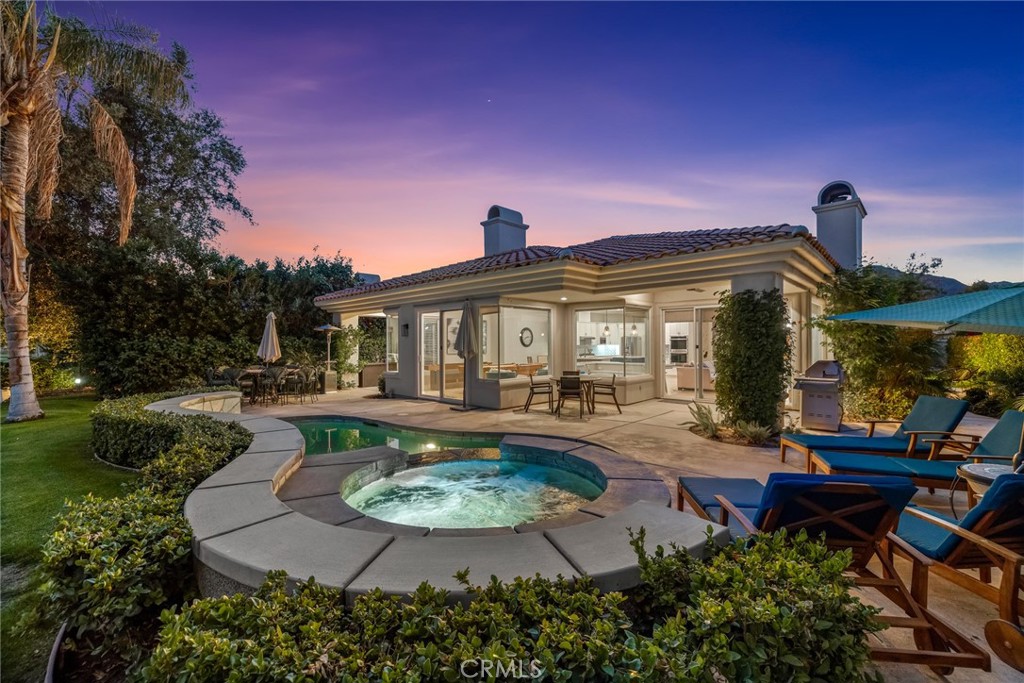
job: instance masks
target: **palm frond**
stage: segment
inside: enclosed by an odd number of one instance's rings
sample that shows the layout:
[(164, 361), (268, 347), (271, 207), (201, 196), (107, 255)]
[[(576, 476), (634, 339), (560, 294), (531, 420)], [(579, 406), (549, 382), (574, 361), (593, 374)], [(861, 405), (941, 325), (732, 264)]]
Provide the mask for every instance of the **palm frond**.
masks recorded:
[(120, 227), (118, 244), (123, 245), (126, 241), (131, 228), (133, 211), (137, 190), (135, 178), (135, 170), (130, 151), (122, 132), (108, 112), (99, 101), (92, 98), (90, 110), (90, 125), (92, 129), (95, 146), (99, 157), (111, 165), (120, 206)]
[(26, 189), (36, 188), (36, 218), (49, 219), (51, 215), (53, 197), (58, 183), (60, 163), (59, 144), (63, 136), (62, 119), (57, 96), (56, 80), (51, 72), (47, 71), (40, 76), (34, 85), (36, 105), (36, 109), (31, 121), (29, 144), (29, 159)]
[(124, 88), (144, 88), (155, 100), (187, 105), (189, 97), (183, 78), (185, 66), (177, 60), (162, 54), (152, 45), (140, 40), (107, 38), (102, 31), (86, 26), (79, 19), (62, 19), (60, 58), (62, 66), (72, 78), (80, 82), (89, 78), (96, 83), (101, 83)]

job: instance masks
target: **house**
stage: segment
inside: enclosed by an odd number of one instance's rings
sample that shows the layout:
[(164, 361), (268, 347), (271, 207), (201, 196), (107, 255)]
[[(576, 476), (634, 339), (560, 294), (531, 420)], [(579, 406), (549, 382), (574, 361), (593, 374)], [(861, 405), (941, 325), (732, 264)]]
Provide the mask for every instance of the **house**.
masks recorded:
[[(799, 370), (824, 357), (823, 338), (806, 323), (823, 310), (815, 291), (839, 267), (855, 268), (861, 259), (862, 220), (867, 211), (850, 182), (838, 181), (827, 184), (818, 195), (816, 234), (799, 224), (618, 235), (566, 247), (527, 246), (527, 225), (519, 212), (493, 205), (483, 222), (484, 254), (478, 258), (318, 296), (316, 305), (332, 314), (336, 325), (354, 325), (360, 316), (386, 316), (386, 391), (397, 396), (435, 399), (497, 409), (523, 405), (532, 375), (547, 375), (575, 369), (601, 376), (615, 376), (619, 402), (627, 404), (661, 397), (713, 400), (715, 373), (711, 338), (719, 291), (780, 288), (789, 304), (795, 345), (794, 366)], [(465, 363), (455, 352), (455, 342), (467, 300), (476, 319), (478, 354)]]

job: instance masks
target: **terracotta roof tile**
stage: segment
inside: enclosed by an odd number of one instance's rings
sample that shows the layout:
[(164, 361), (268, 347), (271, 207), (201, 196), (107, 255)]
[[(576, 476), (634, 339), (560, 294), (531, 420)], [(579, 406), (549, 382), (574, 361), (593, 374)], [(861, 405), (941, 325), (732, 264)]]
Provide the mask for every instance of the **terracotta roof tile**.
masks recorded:
[(317, 302), (328, 301), (488, 272), (527, 266), (562, 259), (598, 266), (609, 266), (623, 263), (696, 253), (796, 237), (802, 237), (807, 240), (835, 266), (835, 262), (805, 226), (779, 225), (721, 229), (712, 229), (613, 236), (564, 248), (548, 246), (532, 246), (461, 262), (330, 293), (316, 298)]

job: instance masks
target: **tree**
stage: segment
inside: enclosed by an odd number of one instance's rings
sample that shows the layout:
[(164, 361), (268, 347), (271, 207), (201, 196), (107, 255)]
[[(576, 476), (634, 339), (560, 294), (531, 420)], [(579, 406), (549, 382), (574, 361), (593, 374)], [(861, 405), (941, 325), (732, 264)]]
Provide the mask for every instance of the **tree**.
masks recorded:
[[(934, 371), (939, 361), (940, 351), (934, 335), (929, 331), (821, 319), (812, 323), (827, 334), (835, 358), (843, 365), (847, 381), (843, 396), (844, 409), (850, 417), (903, 418), (920, 394), (943, 394), (943, 387), (936, 383)], [(922, 279), (941, 265), (941, 260), (934, 259), (929, 262), (918, 262), (912, 253), (903, 271), (880, 267), (870, 262), (854, 270), (840, 270), (817, 291), (825, 301), (825, 316), (919, 301), (933, 296), (935, 291)]]
[(86, 103), (94, 143), (101, 159), (110, 165), (119, 201), (118, 243), (123, 245), (131, 229), (133, 207), (137, 191), (134, 163), (122, 132), (103, 103), (86, 89), (92, 84), (108, 84), (118, 87), (143, 88), (155, 98), (181, 102), (188, 101), (184, 78), (186, 67), (183, 50), (176, 47), (170, 57), (155, 50), (156, 35), (140, 27), (120, 22), (104, 28), (91, 28), (76, 19), (60, 20), (48, 9), (41, 21), (34, 2), (7, 2), (2, 5), (0, 79), (3, 96), (0, 102), (0, 153), (2, 188), (0, 195), (0, 281), (4, 290), (0, 296), (9, 348), (11, 400), (7, 421), (19, 421), (43, 417), (35, 392), (29, 355), (28, 318), (30, 281), (29, 254), (26, 237), (26, 195), (35, 190), (35, 213), (42, 221), (50, 218), (59, 175), (62, 100), (68, 109), (74, 101)]

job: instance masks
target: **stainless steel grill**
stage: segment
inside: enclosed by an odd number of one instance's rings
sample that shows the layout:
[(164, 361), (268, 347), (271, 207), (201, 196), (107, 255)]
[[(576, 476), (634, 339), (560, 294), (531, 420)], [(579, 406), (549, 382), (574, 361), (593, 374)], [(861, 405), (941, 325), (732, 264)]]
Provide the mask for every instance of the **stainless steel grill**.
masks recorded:
[(845, 380), (845, 372), (836, 360), (823, 360), (813, 363), (795, 382), (794, 389), (803, 391), (801, 406), (801, 424), (802, 428), (836, 431), (840, 430), (842, 418), (842, 411), (840, 399), (843, 384)]

